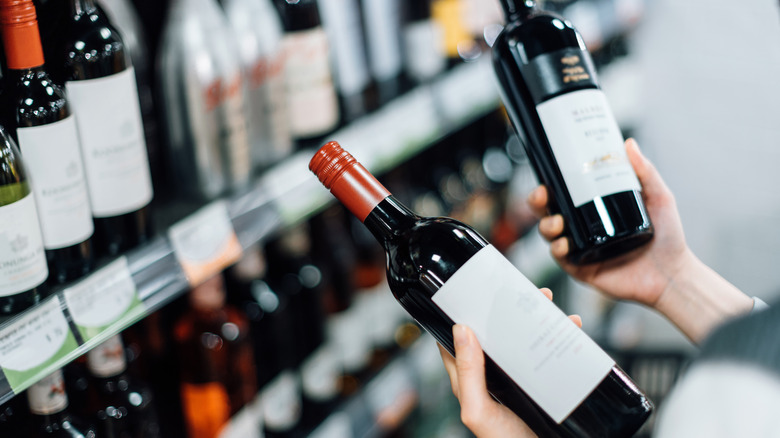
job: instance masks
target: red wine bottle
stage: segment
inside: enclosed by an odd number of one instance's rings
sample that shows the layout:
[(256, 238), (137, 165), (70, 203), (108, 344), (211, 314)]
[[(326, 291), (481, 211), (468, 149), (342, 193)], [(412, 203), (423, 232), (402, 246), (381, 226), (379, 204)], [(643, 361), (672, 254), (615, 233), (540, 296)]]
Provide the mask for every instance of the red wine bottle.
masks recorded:
[(91, 269), (93, 262), (92, 236), (94, 231), (75, 117), (62, 89), (52, 81), (44, 67), (44, 59), (36, 17), (36, 12), (32, 1), (17, 1), (5, 0), (0, 3), (0, 20), (9, 76), (5, 80), (5, 95), (4, 116), (10, 135), (16, 139), (28, 170), (38, 210), (49, 269), (49, 283), (59, 284), (81, 277)]
[(135, 72), (121, 36), (102, 10), (96, 7), (94, 0), (69, 0), (70, 12), (67, 17), (66, 34), (60, 37), (57, 52), (59, 56), (51, 61), (63, 71), (66, 90), (77, 119), (92, 210), (95, 221), (95, 249), (102, 255), (114, 256), (146, 241), (151, 236), (150, 204), (153, 192)]
[(28, 178), (27, 172), (15, 143), (0, 125), (0, 225), (0, 291), (0, 315), (7, 315), (16, 313), (38, 303), (44, 296), (45, 282), (48, 276), (48, 271), (36, 204)]
[(449, 218), (419, 217), (399, 202), (362, 166), (334, 141), (321, 148), (312, 159), (309, 166), (322, 182), (372, 233), (384, 248), (387, 255), (387, 278), (394, 296), (411, 316), (454, 356), (452, 326), (456, 323), (466, 324), (474, 330), (485, 352), (488, 389), (494, 397), (522, 418), (538, 435), (548, 437), (630, 437), (647, 419), (653, 409), (650, 401), (602, 349), (571, 321), (507, 260), (471, 227)]
[(572, 24), (554, 14), (538, 10), (533, 0), (502, 0), (508, 23), (493, 45), (493, 60), (505, 104), (515, 130), (523, 143), (535, 172), (552, 197), (551, 212), (563, 214), (570, 243), (570, 261), (581, 264), (604, 260), (629, 251), (649, 241), (653, 235), (653, 228), (642, 200), (640, 184), (626, 156), (622, 135), (603, 92), (599, 88), (594, 65), (581, 37)]

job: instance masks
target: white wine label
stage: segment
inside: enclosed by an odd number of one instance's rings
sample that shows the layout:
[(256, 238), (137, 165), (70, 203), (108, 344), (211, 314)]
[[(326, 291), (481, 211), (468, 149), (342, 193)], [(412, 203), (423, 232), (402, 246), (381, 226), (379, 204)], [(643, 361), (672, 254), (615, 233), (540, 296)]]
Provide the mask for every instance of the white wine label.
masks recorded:
[(296, 138), (312, 137), (332, 130), (338, 122), (339, 112), (337, 99), (330, 70), (328, 40), (324, 30), (320, 27), (310, 30), (290, 33), (285, 36), (283, 42), (286, 55), (285, 70), (288, 105), (288, 115), (292, 135)]
[(526, 278), (493, 246), (487, 246), (469, 259), (431, 299), (455, 322), (467, 325), (474, 331), (485, 353), (556, 422), (561, 423), (597, 386), (607, 376), (615, 362)]
[(369, 383), (365, 390), (365, 395), (369, 408), (372, 412), (377, 423), (385, 428), (402, 423), (418, 399), (418, 395), (412, 374), (406, 362), (396, 361), (389, 365)]
[(538, 105), (537, 110), (556, 159), (575, 206), (581, 206), (597, 198), (620, 192), (640, 189), (640, 185), (625, 152), (623, 137), (603, 92), (594, 88), (567, 93)]
[(442, 44), (443, 32), (439, 24), (431, 20), (426, 20), (407, 25), (403, 32), (404, 52), (406, 59), (406, 68), (412, 78), (416, 81), (424, 81), (432, 79), (444, 70), (446, 66), (446, 60)]
[(369, 300), (365, 296), (357, 295), (352, 305), (346, 311), (333, 315), (327, 320), (326, 325), (328, 340), (334, 345), (344, 370), (349, 373), (360, 371), (370, 362), (372, 347), (371, 333), (366, 328), (364, 314), (369, 311)]
[(369, 45), (370, 63), (372, 74), (380, 81), (389, 79), (401, 73), (402, 63), (400, 32), (400, 2), (393, 0), (362, 0), (363, 7), (366, 36)]
[(118, 375), (124, 372), (127, 368), (124, 347), (121, 337), (122, 336), (118, 334), (111, 337), (107, 340), (87, 353), (87, 367), (93, 375), (100, 377), (110, 377)]
[(285, 431), (297, 424), (300, 418), (302, 407), (300, 392), (299, 382), (294, 373), (290, 371), (283, 371), (273, 380), (262, 389), (260, 394), (262, 406), (263, 422), (266, 428), (273, 431)]
[(239, 260), (243, 251), (235, 232), (224, 201), (217, 201), (202, 208), (188, 217), (170, 227), (168, 234), (176, 256), (191, 286), (197, 286), (220, 272), (227, 267)]
[(40, 374), (59, 361), (78, 347), (76, 340), (71, 332), (61, 306), (60, 300), (55, 296), (35, 307), (32, 311), (24, 313), (21, 317), (0, 331), (0, 367), (5, 375), (12, 389), (17, 393), (29, 386), (40, 378)]
[(91, 237), (94, 229), (81, 153), (79, 136), (75, 116), (69, 116), (63, 120), (42, 126), (19, 128), (17, 132), (20, 148), (29, 172), (39, 214), (45, 249), (59, 249), (80, 243)]
[(370, 79), (361, 29), (361, 18), (359, 12), (358, 0), (319, 0), (318, 4), (324, 26), (329, 38), (336, 63), (335, 73), (339, 89), (343, 95), (353, 95), (361, 91), (368, 83)]
[(31, 412), (38, 415), (48, 415), (57, 413), (67, 408), (68, 404), (68, 400), (63, 375), (60, 368), (53, 373), (45, 377), (30, 387), (27, 391), (28, 401)]
[(342, 370), (340, 361), (336, 352), (332, 345), (326, 343), (313, 353), (305, 360), (301, 366), (301, 376), (303, 391), (310, 399), (317, 401), (327, 401), (334, 398), (339, 392), (339, 384), (338, 379)]
[(97, 218), (121, 215), (140, 209), (151, 201), (153, 192), (134, 70), (132, 67), (121, 72), (103, 78), (66, 82), (66, 90), (78, 124), (85, 170), (93, 214)]
[(29, 193), (23, 198), (11, 204), (0, 206), (0, 254), (0, 297), (13, 295), (30, 290), (43, 283), (48, 278), (48, 271), (36, 206), (33, 194)]
[(93, 338), (113, 326), (123, 326), (141, 316), (145, 310), (138, 296), (136, 286), (133, 280), (125, 257), (121, 257), (93, 273), (89, 277), (66, 289), (63, 294), (74, 321), (78, 329), (85, 341)]

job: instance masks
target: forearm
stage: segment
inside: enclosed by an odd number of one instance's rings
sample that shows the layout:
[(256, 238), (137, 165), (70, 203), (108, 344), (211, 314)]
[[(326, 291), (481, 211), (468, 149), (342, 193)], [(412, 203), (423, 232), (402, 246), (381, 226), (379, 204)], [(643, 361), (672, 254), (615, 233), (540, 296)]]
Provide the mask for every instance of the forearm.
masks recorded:
[(690, 339), (697, 344), (704, 340), (715, 328), (731, 318), (750, 312), (753, 307), (753, 299), (744, 293), (691, 254), (660, 296), (654, 307), (658, 311), (674, 324)]

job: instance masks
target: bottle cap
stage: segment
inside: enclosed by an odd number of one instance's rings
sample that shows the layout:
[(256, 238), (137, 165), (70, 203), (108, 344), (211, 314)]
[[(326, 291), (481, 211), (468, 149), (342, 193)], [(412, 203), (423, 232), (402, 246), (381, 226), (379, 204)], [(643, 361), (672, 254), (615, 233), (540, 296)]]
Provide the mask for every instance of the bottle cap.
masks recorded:
[(370, 174), (350, 153), (346, 151), (336, 141), (331, 141), (320, 148), (309, 163), (309, 169), (316, 175), (323, 185), (359, 219), (363, 221), (380, 202), (390, 195), (389, 191)]
[(7, 65), (9, 69), (22, 70), (44, 65), (44, 59), (36, 15), (36, 11), (32, 0), (0, 0), (0, 27), (2, 27), (2, 35), (5, 46)]

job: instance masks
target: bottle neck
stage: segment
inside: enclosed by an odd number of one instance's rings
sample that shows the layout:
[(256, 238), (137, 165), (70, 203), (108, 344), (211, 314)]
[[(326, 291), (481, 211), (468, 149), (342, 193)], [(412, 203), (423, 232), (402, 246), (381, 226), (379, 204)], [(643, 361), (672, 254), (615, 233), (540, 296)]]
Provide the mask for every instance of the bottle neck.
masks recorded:
[(518, 21), (523, 21), (529, 17), (536, 9), (536, 0), (501, 0), (501, 4), (504, 11), (507, 23), (510, 23)]
[(16, 11), (7, 6), (0, 6), (0, 25), (8, 70), (25, 70), (44, 66), (44, 57), (38, 24), (33, 12), (24, 17), (20, 18)]
[(391, 240), (402, 231), (408, 229), (417, 221), (419, 217), (392, 196), (389, 196), (378, 204), (364, 220), (364, 224), (379, 242), (383, 242)]

